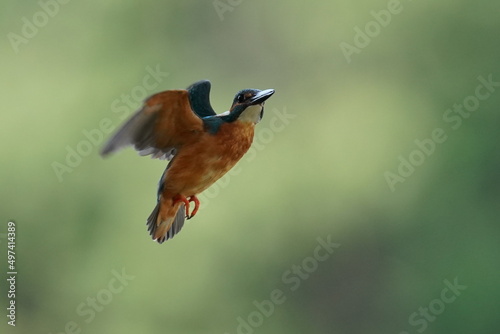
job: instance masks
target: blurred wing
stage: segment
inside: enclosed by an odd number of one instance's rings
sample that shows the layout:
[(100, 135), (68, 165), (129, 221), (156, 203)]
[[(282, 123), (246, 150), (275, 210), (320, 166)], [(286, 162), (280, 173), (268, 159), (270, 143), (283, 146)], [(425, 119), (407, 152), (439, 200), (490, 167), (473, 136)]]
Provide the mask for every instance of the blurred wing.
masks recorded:
[(184, 144), (194, 140), (203, 132), (203, 121), (191, 110), (189, 99), (188, 92), (184, 90), (170, 90), (153, 95), (145, 101), (144, 106), (129, 119), (104, 146), (101, 152), (101, 156), (106, 156), (127, 146), (132, 145), (142, 155), (150, 155), (154, 158), (167, 159), (171, 159), (176, 152), (176, 149)]

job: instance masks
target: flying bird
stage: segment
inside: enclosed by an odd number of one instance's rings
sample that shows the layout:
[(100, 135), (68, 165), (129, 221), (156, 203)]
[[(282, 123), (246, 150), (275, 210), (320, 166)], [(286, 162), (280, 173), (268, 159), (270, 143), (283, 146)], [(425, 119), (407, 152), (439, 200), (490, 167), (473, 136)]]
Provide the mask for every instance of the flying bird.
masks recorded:
[[(255, 126), (263, 117), (265, 101), (274, 94), (274, 90), (243, 89), (236, 94), (229, 111), (217, 115), (210, 103), (210, 94), (211, 84), (207, 79), (191, 84), (186, 90), (169, 90), (157, 93), (146, 99), (142, 108), (133, 115), (109, 140), (100, 151), (103, 157), (131, 145), (143, 156), (150, 155), (154, 158), (170, 160), (159, 182), (156, 205), (146, 222), (152, 239), (160, 243), (174, 237), (183, 227), (185, 219), (192, 219), (196, 214), (200, 204), (197, 195), (204, 191), (231, 169), (243, 156), (252, 144)], [(194, 209), (190, 210), (191, 201), (194, 205)]]

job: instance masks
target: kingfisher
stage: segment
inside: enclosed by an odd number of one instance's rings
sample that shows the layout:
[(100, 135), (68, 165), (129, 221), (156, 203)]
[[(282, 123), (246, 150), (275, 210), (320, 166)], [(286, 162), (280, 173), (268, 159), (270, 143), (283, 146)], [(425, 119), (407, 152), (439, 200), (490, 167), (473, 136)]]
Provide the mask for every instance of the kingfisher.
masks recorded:
[[(212, 185), (233, 167), (249, 149), (253, 140), (255, 125), (263, 118), (265, 101), (274, 94), (275, 90), (243, 89), (236, 94), (229, 111), (217, 114), (212, 107), (210, 101), (211, 82), (207, 80), (200, 80), (184, 90), (169, 90), (157, 93), (146, 99), (143, 106), (124, 123), (102, 148), (101, 156), (105, 157), (127, 146), (133, 146), (141, 156), (151, 155), (152, 158), (169, 160), (169, 162), (159, 182), (157, 194), (157, 203), (146, 222), (151, 238), (161, 244), (166, 240), (173, 238), (182, 228), (186, 219), (194, 218), (199, 208), (200, 202), (197, 196)], [(190, 211), (190, 203), (194, 203), (194, 208)]]

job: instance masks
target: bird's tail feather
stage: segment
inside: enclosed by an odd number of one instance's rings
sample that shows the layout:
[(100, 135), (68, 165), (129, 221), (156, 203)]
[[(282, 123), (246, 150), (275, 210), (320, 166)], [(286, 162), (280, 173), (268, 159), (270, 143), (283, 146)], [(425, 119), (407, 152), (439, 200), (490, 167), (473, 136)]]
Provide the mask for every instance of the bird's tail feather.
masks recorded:
[(179, 206), (174, 216), (170, 216), (163, 220), (159, 220), (160, 205), (159, 201), (148, 218), (147, 221), (148, 230), (153, 239), (160, 243), (160, 244), (167, 240), (172, 238), (181, 230), (184, 225), (185, 218), (185, 206), (182, 202)]

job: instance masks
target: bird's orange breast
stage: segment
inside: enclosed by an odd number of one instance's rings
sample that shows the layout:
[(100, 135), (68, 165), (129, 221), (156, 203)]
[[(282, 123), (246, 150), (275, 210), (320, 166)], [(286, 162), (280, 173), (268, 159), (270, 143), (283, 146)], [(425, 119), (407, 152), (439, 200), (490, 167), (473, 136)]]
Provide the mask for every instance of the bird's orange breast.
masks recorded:
[(222, 124), (216, 134), (205, 133), (197, 142), (180, 148), (171, 165), (166, 172), (164, 192), (174, 195), (179, 194), (186, 196), (197, 195), (209, 187), (233, 167), (242, 157), (250, 147), (253, 140), (254, 130), (255, 124), (248, 122), (244, 122), (237, 121)]

